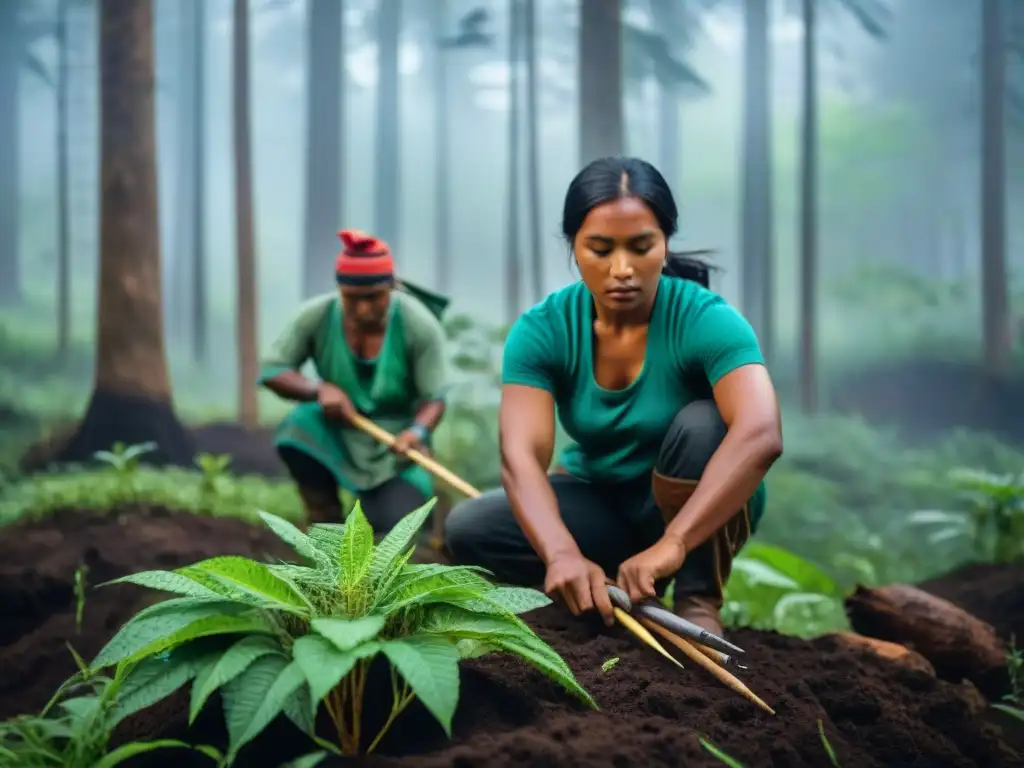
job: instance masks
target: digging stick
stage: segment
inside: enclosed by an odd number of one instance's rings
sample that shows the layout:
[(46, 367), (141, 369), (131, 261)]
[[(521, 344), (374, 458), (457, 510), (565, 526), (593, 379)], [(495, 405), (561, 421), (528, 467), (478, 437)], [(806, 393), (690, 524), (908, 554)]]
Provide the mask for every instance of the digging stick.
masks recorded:
[(616, 617), (622, 625), (644, 643), (666, 658), (680, 668), (683, 669), (683, 665), (665, 649), (657, 639), (652, 635), (630, 615), (618, 607), (613, 607), (614, 612)]
[[(432, 458), (416, 450), (412, 449), (405, 453), (407, 457), (456, 490), (470, 498), (475, 498), (481, 495), (479, 491), (456, 475)], [(390, 447), (395, 443), (396, 437), (365, 417), (357, 414), (352, 419), (354, 426), (386, 445)]]
[(756, 695), (740, 680), (699, 651), (687, 640), (672, 633), (646, 617), (639, 618), (641, 624), (659, 634), (694, 661), (706, 669), (721, 682), (734, 691), (740, 694), (770, 714), (775, 715), (775, 711)]

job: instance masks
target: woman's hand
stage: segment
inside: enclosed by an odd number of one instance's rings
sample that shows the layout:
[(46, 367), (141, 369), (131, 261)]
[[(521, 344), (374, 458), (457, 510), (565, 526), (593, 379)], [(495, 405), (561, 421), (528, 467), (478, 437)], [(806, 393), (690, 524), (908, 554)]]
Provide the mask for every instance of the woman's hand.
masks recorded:
[(349, 398), (339, 387), (323, 381), (319, 386), (317, 392), (317, 399), (322, 411), (327, 418), (352, 422), (352, 417), (357, 413), (354, 406)]
[(614, 615), (612, 606), (607, 590), (606, 576), (602, 568), (577, 552), (556, 557), (548, 564), (544, 587), (545, 593), (551, 596), (558, 594), (575, 615), (597, 608), (606, 625), (610, 626), (614, 624)]
[(649, 548), (623, 562), (620, 566), (617, 581), (619, 587), (625, 591), (633, 601), (656, 597), (655, 581), (674, 575), (681, 568), (685, 558), (685, 550), (683, 544), (675, 537), (665, 536)]

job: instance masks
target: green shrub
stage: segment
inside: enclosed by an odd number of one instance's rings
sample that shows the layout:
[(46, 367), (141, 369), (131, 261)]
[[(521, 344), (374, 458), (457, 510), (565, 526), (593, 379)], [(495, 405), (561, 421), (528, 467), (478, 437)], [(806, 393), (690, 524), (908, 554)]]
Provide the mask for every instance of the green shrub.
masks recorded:
[[(305, 534), (280, 517), (261, 512), (262, 519), (306, 562), (266, 565), (243, 557), (216, 557), (173, 571), (149, 571), (116, 579), (180, 595), (143, 610), (121, 628), (93, 661), (95, 670), (122, 663), (136, 664), (126, 679), (119, 705), (127, 712), (147, 707), (192, 681), (191, 718), (195, 718), (213, 692), (221, 689), (229, 738), (228, 762), (282, 712), (324, 749), (353, 755), (361, 748), (363, 695), (372, 659), (382, 656), (390, 663), (393, 698), (391, 714), (366, 751), (372, 751), (400, 713), (416, 696), (449, 734), (458, 699), (458, 661), (497, 650), (518, 655), (595, 709), (596, 705), (561, 658), (516, 615), (551, 603), (536, 590), (493, 586), (478, 568), (410, 564), (414, 541), (433, 504), (433, 500), (407, 516), (378, 543), (358, 503), (345, 524), (317, 524)], [(335, 744), (314, 734), (315, 713), (322, 701), (335, 726)]]

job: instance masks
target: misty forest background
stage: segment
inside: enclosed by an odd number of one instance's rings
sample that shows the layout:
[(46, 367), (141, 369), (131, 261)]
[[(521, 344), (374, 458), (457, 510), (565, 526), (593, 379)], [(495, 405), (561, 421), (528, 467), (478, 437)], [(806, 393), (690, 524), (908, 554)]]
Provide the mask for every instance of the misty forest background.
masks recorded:
[[(331, 290), (339, 227), (368, 229), (392, 244), (402, 277), (452, 297), (447, 320), (459, 384), (436, 447), (446, 464), (478, 486), (498, 483), (496, 417), (500, 347), (506, 325), (545, 294), (577, 278), (559, 228), (563, 191), (582, 164), (599, 155), (629, 153), (655, 162), (675, 191), (682, 215), (676, 248), (713, 250), (714, 288), (743, 310), (760, 335), (784, 401), (786, 454), (771, 474), (763, 539), (826, 563), (840, 582), (922, 578), (962, 560), (1020, 557), (987, 538), (978, 509), (1019, 509), (1024, 434), (1023, 321), (1024, 211), (1024, 4), (1005, 0), (268, 0), (153, 0), (158, 216), (146, 223), (158, 243), (163, 285), (156, 295), (175, 411), (186, 424), (234, 421), (270, 429), (288, 406), (251, 386), (256, 356), (307, 296)], [(157, 253), (100, 253), (101, 183), (98, 0), (0, 0), (0, 423), (6, 437), (7, 519), (29, 512), (19, 463), (27, 447), (72, 429), (89, 402), (97, 363), (98, 273), (134, 275), (132, 265)]]

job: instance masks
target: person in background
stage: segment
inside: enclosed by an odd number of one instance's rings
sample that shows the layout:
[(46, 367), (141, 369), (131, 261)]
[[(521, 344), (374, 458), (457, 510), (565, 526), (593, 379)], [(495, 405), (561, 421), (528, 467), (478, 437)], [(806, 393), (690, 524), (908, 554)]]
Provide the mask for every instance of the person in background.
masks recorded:
[[(502, 486), (454, 508), (446, 522), (445, 545), (454, 563), (484, 566), (500, 581), (543, 587), (548, 594), (561, 597), (575, 615), (596, 608), (609, 625), (614, 621), (606, 586), (612, 576), (634, 601), (657, 596), (674, 580), (675, 613), (721, 636), (723, 591), (735, 554), (758, 526), (765, 504), (764, 476), (782, 452), (782, 430), (776, 395), (753, 329), (740, 313), (708, 288), (708, 266), (668, 249), (668, 240), (677, 230), (677, 208), (667, 182), (653, 166), (639, 159), (605, 158), (589, 164), (572, 182), (565, 197), (562, 228), (583, 279), (549, 295), (514, 322), (504, 348), (499, 424)], [(571, 440), (551, 472), (556, 413)]]
[[(383, 533), (433, 495), (433, 481), (425, 470), (400, 458), (410, 449), (427, 451), (431, 434), (444, 415), (447, 377), (446, 339), (440, 318), (447, 300), (396, 280), (392, 255), (387, 244), (359, 231), (340, 231), (343, 247), (334, 268), (338, 290), (306, 301), (271, 346), (261, 363), (260, 384), (281, 397), (298, 403), (277, 430), (275, 447), (297, 485), (311, 522), (342, 522), (339, 486), (356, 495), (375, 533)], [(398, 437), (391, 450), (351, 424), (353, 414), (362, 414)], [(309, 379), (299, 371), (310, 360), (320, 380)]]

